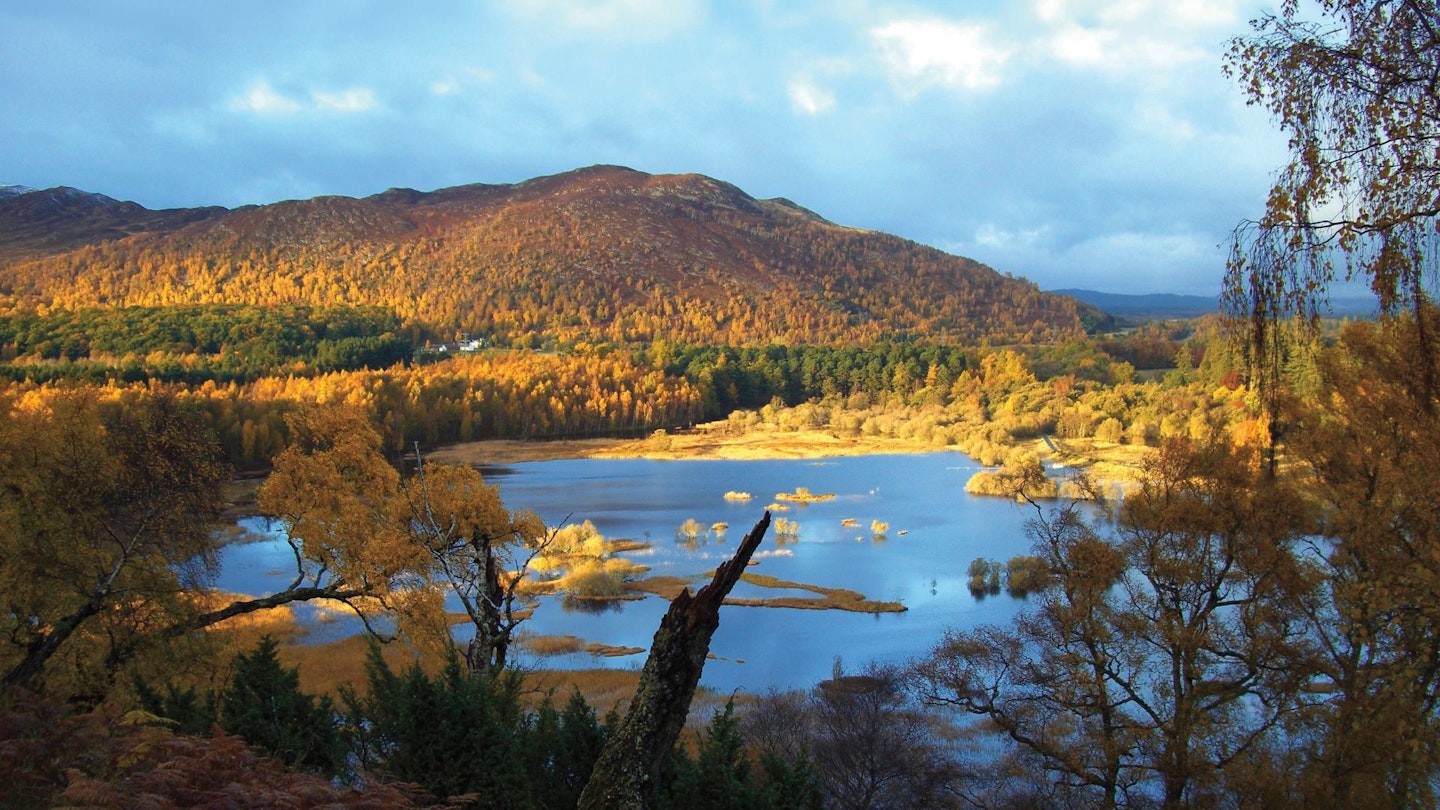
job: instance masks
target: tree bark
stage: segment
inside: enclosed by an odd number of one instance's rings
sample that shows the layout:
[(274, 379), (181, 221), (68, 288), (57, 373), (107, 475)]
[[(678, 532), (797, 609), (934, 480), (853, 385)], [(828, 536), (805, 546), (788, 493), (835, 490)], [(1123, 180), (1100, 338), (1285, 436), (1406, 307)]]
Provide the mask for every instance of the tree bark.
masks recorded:
[(659, 626), (628, 713), (603, 750), (579, 800), (579, 810), (639, 810), (654, 806), (661, 773), (683, 726), (709, 650), (710, 641), (719, 624), (718, 608), (740, 577), (769, 526), (770, 516), (768, 510), (741, 543), (734, 557), (717, 569), (711, 582), (693, 596), (687, 587), (672, 603)]

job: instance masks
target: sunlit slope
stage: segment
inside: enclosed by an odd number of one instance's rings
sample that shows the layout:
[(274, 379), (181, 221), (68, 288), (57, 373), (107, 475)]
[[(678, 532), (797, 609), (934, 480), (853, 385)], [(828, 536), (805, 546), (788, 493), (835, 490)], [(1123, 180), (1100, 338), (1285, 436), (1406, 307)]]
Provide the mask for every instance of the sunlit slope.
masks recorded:
[(851, 343), (896, 334), (969, 341), (1009, 342), (1063, 338), (1079, 334), (1087, 307), (981, 265), (895, 236), (838, 226), (786, 200), (756, 200), (732, 185), (698, 175), (651, 175), (619, 167), (599, 166), (512, 185), (470, 185), (425, 193), (398, 188), (366, 198), (325, 197), (229, 210), (215, 208), (156, 211), (67, 188), (0, 199), (0, 295), (23, 304), (72, 307), (196, 303), (285, 303), (379, 305), (436, 328), (517, 338), (528, 334), (610, 341), (665, 339), (710, 343)]

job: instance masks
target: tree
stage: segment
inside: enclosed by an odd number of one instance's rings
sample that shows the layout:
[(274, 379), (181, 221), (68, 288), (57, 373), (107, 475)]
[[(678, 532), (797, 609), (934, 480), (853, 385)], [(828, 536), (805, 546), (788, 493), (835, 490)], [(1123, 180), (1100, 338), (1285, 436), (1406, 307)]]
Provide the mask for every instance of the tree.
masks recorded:
[(5, 685), (42, 686), (47, 668), (58, 656), (66, 660), (67, 692), (93, 702), (107, 694), (125, 663), (157, 639), (160, 629), (192, 622), (197, 606), (186, 590), (205, 584), (216, 546), (210, 522), (219, 512), (225, 470), (218, 460), (218, 447), (200, 415), (169, 396), (146, 396), (122, 409), (103, 407), (92, 393), (74, 392), (43, 399), (30, 397), (0, 403), (0, 584), (4, 646), (0, 650)]
[(521, 677), (515, 670), (469, 672), (452, 650), (442, 670), (432, 678), (416, 663), (397, 675), (387, 664), (374, 645), (367, 659), (368, 690), (362, 698), (348, 693), (345, 700), (361, 729), (361, 765), (399, 781), (416, 783), (438, 798), (476, 793), (482, 807), (527, 807), (529, 791), (525, 716), (521, 702)]
[(1367, 279), (1386, 311), (1427, 299), (1426, 276), (1435, 270), (1433, 243), (1440, 206), (1440, 75), (1440, 17), (1435, 0), (1320, 0), (1318, 21), (1304, 18), (1298, 0), (1284, 0), (1278, 14), (1267, 14), (1252, 23), (1254, 35), (1232, 41), (1226, 70), (1243, 84), (1251, 103), (1267, 107), (1290, 138), (1290, 161), (1279, 173), (1261, 220), (1239, 229), (1227, 287), (1232, 303), (1270, 314), (1314, 310), (1316, 299), (1336, 277), (1338, 258), (1345, 277)]
[(816, 791), (823, 795), (823, 806), (839, 808), (921, 808), (953, 806), (967, 775), (963, 771), (946, 723), (917, 702), (907, 687), (907, 673), (898, 667), (873, 665), (857, 674), (847, 674), (837, 658), (833, 678), (804, 693), (791, 692), (768, 695), (757, 699), (741, 718), (745, 738), (758, 747), (769, 778), (773, 783), (793, 774), (800, 789), (789, 806), (810, 806)]
[(594, 709), (576, 688), (561, 710), (557, 711), (548, 694), (530, 721), (527, 750), (530, 773), (526, 781), (531, 787), (537, 806), (547, 808), (574, 808), (604, 745), (609, 729), (600, 722)]
[[(1232, 41), (1226, 70), (1242, 83), (1251, 103), (1267, 107), (1289, 137), (1290, 161), (1280, 170), (1261, 219), (1237, 227), (1224, 292), (1226, 309), (1236, 316), (1248, 316), (1255, 369), (1272, 420), (1280, 408), (1274, 392), (1282, 361), (1277, 326), (1296, 314), (1312, 321), (1334, 280), (1366, 280), (1386, 313), (1410, 309), (1421, 328), (1432, 328), (1419, 316), (1434, 297), (1440, 206), (1440, 19), (1435, 0), (1321, 0), (1304, 8), (1318, 7), (1319, 21), (1303, 17), (1299, 0), (1283, 0), (1279, 14), (1267, 14), (1252, 23), (1254, 34)], [(1430, 355), (1418, 371), (1432, 397), (1437, 389), (1437, 359)]]
[(9, 810), (40, 810), (57, 807), (117, 808), (160, 807), (292, 808), (296, 810), (327, 808), (406, 808), (435, 805), (419, 803), (409, 786), (382, 784), (361, 778), (348, 786), (314, 774), (297, 774), (278, 761), (258, 755), (239, 738), (222, 734), (208, 740), (181, 734), (109, 705), (79, 715), (65, 710), (37, 695), (19, 693), (0, 703), (0, 785), (4, 785), (3, 805)]
[(673, 777), (663, 794), (662, 806), (680, 808), (704, 808), (716, 810), (747, 810), (761, 806), (761, 794), (750, 778), (750, 763), (734, 712), (732, 699), (721, 710), (716, 710), (701, 736), (694, 759), (681, 747), (672, 758)]
[(1309, 470), (1314, 495), (1324, 507), (1322, 528), (1312, 539), (1315, 558), (1325, 562), (1321, 591), (1304, 603), (1312, 640), (1308, 665), (1316, 674), (1313, 705), (1306, 717), (1301, 786), (1310, 806), (1415, 808), (1435, 806), (1440, 767), (1440, 474), (1440, 419), (1419, 370), (1427, 353), (1440, 353), (1440, 335), (1418, 329), (1413, 319), (1403, 317), (1347, 327), (1338, 346), (1320, 355), (1323, 395), (1299, 407), (1290, 453)]
[(940, 725), (908, 697), (900, 669), (874, 666), (857, 675), (845, 675), (819, 684), (812, 693), (813, 756), (829, 806), (854, 810), (872, 810), (951, 806), (961, 771)]
[(369, 597), (388, 607), (415, 595), (420, 584), (416, 572), (426, 566), (423, 554), (413, 542), (397, 509), (401, 478), (380, 452), (380, 435), (358, 410), (338, 407), (305, 409), (287, 419), (293, 437), (290, 445), (276, 458), (273, 471), (256, 495), (261, 512), (281, 521), (293, 553), (296, 575), (288, 587), (269, 597), (232, 604), (203, 618), (216, 621), (236, 615), (301, 600), (327, 598), (346, 602), (368, 624), (366, 605), (357, 601)]
[(429, 559), (427, 578), (440, 581), (458, 596), (475, 631), (465, 658), (472, 670), (497, 672), (505, 667), (512, 635), (524, 617), (516, 604), (519, 589), (531, 563), (553, 537), (535, 514), (527, 511), (512, 513), (505, 509), (496, 487), (485, 484), (479, 472), (469, 467), (427, 464), (417, 451), (416, 473), (402, 484), (402, 496), (408, 507), (408, 527)]
[(1115, 541), (1098, 534), (1075, 504), (1066, 504), (1044, 518), (1042, 511), (1027, 524), (1035, 555), (1044, 559), (1055, 587), (1041, 595), (1034, 610), (1018, 616), (1012, 627), (984, 627), (948, 634), (918, 670), (930, 699), (991, 720), (998, 732), (1011, 738), (1018, 752), (1035, 761), (1061, 790), (1091, 796), (1096, 807), (1116, 807), (1143, 778), (1137, 763), (1139, 723), (1118, 680), (1131, 680), (1143, 657), (1134, 643), (1111, 630), (1118, 612), (1113, 588), (1125, 572), (1126, 557)]
[(740, 543), (734, 557), (717, 567), (711, 581), (692, 595), (687, 587), (672, 601), (657, 630), (634, 697), (625, 716), (614, 728), (579, 799), (580, 808), (643, 808), (653, 806), (662, 784), (661, 775), (682, 729), (709, 650), (710, 641), (719, 625), (719, 608), (738, 581), (770, 525), (768, 510)]
[(277, 656), (278, 644), (267, 634), (251, 653), (236, 655), (233, 675), (220, 702), (219, 725), (224, 731), (244, 738), (248, 743), (293, 768), (335, 775), (344, 764), (344, 742), (338, 730), (336, 712), (329, 698), (316, 698), (300, 691), (298, 669), (282, 667)]
[[(326, 597), (346, 602), (369, 624), (367, 611), (373, 604), (392, 613), (412, 639), (444, 649), (450, 645), (450, 622), (444, 614), (443, 595), (452, 591), (459, 597), (476, 631), (466, 659), (472, 670), (503, 670), (512, 634), (525, 615), (516, 603), (530, 561), (543, 550), (550, 534), (534, 513), (506, 511), (496, 488), (486, 484), (474, 468), (429, 464), (417, 453), (416, 473), (405, 479), (380, 453), (381, 437), (358, 410), (343, 408), (316, 408), (301, 412), (290, 420), (293, 442), (276, 460), (275, 468), (256, 498), (263, 512), (283, 520), (296, 564), (296, 578), (287, 589), (268, 599), (277, 604), (300, 598)], [(264, 600), (232, 607), (237, 613)]]
[(1070, 504), (1029, 523), (1034, 551), (1050, 568), (1053, 585), (1009, 626), (950, 632), (920, 669), (929, 699), (987, 719), (1026, 756), (1036, 759), (1063, 793), (1100, 807), (1113, 807), (1151, 796), (1167, 807), (1187, 806), (1221, 790), (1223, 772), (1235, 760), (1272, 735), (1294, 709), (1305, 675), (1294, 666), (1301, 624), (1293, 606), (1311, 584), (1291, 547), (1304, 524), (1299, 499), (1263, 476), (1253, 455), (1221, 445), (1196, 446), (1173, 439), (1147, 465), (1140, 488), (1124, 500), (1115, 532), (1103, 535)]

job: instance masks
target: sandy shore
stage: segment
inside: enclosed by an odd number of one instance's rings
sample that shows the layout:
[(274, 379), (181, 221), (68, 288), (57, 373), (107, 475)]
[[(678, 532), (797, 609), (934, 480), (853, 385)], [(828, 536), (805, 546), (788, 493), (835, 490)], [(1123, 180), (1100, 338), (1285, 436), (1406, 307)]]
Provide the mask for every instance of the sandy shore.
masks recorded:
[(633, 440), (598, 439), (542, 441), (493, 440), (467, 443), (438, 448), (426, 454), (429, 460), (444, 463), (477, 465), (582, 458), (720, 459), (747, 460), (836, 457), (892, 453), (937, 452), (937, 448), (924, 442), (884, 437), (864, 437), (842, 438), (820, 431), (784, 431), (753, 428), (742, 434), (731, 433), (718, 426), (701, 426), (692, 431)]
[[(633, 440), (597, 439), (546, 441), (493, 440), (451, 445), (427, 453), (428, 460), (449, 464), (480, 465), (583, 458), (624, 458), (733, 460), (800, 459), (881, 454), (946, 452), (959, 452), (953, 448), (938, 448), (925, 442), (889, 437), (839, 437), (823, 431), (785, 431), (764, 427), (752, 427), (742, 434), (729, 431), (724, 422), (700, 426), (692, 431)], [(1091, 440), (1067, 440), (1058, 446), (1058, 452), (1039, 439), (1033, 445), (1043, 458), (1055, 461), (1062, 468), (1082, 468), (1097, 481), (1124, 486), (1137, 481), (1143, 461), (1153, 453), (1153, 448), (1095, 443)]]
[[(938, 448), (926, 442), (890, 437), (839, 437), (823, 431), (790, 431), (758, 426), (736, 434), (722, 421), (675, 434), (659, 434), (643, 439), (517, 440), (492, 440), (449, 445), (429, 451), (425, 457), (432, 462), (472, 466), (583, 458), (628, 458), (718, 460), (802, 459), (883, 454), (957, 452), (954, 448)], [(1067, 466), (1085, 469), (1097, 480), (1113, 483), (1135, 482), (1142, 462), (1154, 450), (1126, 445), (1100, 445), (1088, 440), (1066, 441), (1058, 454), (1037, 439), (1035, 446), (1042, 456)], [(263, 478), (249, 477), (230, 482), (226, 515), (232, 518), (255, 514), (254, 491)]]

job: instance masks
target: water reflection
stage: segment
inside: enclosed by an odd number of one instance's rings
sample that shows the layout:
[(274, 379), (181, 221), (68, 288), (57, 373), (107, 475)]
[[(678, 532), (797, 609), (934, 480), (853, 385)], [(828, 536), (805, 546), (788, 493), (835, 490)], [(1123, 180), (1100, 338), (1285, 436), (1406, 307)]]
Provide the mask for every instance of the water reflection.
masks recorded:
[(575, 613), (596, 615), (622, 611), (625, 606), (624, 600), (604, 599), (583, 599), (566, 595), (559, 599), (562, 609), (567, 613)]
[[(732, 461), (575, 460), (526, 463), (484, 469), (510, 508), (529, 508), (551, 523), (592, 521), (605, 537), (646, 539), (650, 549), (623, 554), (650, 568), (649, 576), (667, 575), (696, 583), (732, 554), (735, 545), (713, 527), (723, 523), (730, 531), (748, 533), (773, 495), (805, 489), (837, 496), (777, 515), (751, 570), (783, 581), (854, 590), (875, 601), (898, 601), (907, 607), (904, 613), (876, 614), (737, 606), (726, 607), (711, 648), (718, 658), (706, 665), (704, 684), (719, 690), (806, 687), (825, 678), (836, 654), (850, 661), (903, 661), (925, 653), (949, 627), (1008, 621), (1018, 603), (1004, 595), (978, 600), (968, 592), (967, 565), (978, 558), (1006, 559), (1029, 550), (1022, 524), (1031, 515), (1010, 501), (966, 495), (962, 488), (975, 467), (953, 452), (916, 455), (868, 456), (828, 460)], [(586, 601), (544, 596), (523, 629), (532, 635), (573, 635), (590, 642), (647, 649), (668, 602), (657, 597), (621, 602)], [(293, 576), (293, 560), (285, 540), (254, 518), (243, 526), (265, 540), (226, 548), (218, 587), (261, 596), (284, 587)], [(609, 659), (580, 654), (528, 661), (537, 667), (638, 667), (636, 657)], [(324, 638), (359, 630), (359, 622), (341, 617), (324, 627)], [(747, 598), (795, 594), (745, 584)], [(676, 542), (677, 529), (690, 519), (699, 526), (694, 536)], [(725, 499), (725, 492), (753, 492), (754, 501)], [(873, 522), (885, 524), (885, 532), (872, 532)]]

